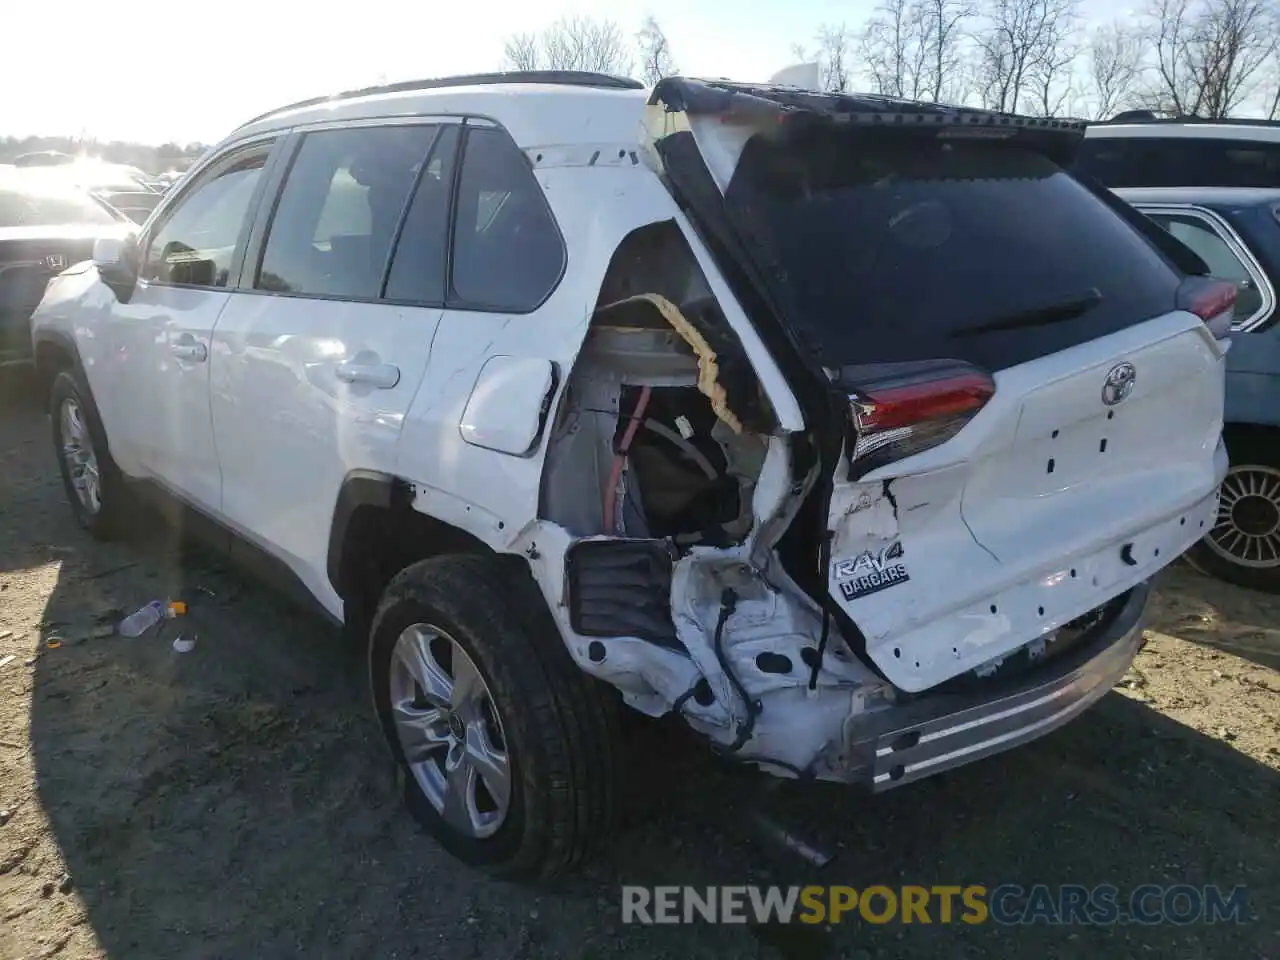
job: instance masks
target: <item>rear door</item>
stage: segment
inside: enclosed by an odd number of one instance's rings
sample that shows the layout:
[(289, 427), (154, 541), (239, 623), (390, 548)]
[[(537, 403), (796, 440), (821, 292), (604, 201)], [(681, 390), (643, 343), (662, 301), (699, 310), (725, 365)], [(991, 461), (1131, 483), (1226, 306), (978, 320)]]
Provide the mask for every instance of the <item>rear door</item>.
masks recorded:
[[(440, 318), (449, 194), (460, 123), (446, 119), (311, 127), (290, 136), (286, 175), (247, 256), (241, 284), (219, 319), (214, 337), (213, 421), (224, 485), (223, 512), (233, 527), (282, 560), (336, 614), (341, 609), (325, 575), (329, 528), (341, 482), (352, 468), (393, 471), (402, 421), (421, 380)], [(406, 253), (394, 267), (390, 255), (397, 244)]]

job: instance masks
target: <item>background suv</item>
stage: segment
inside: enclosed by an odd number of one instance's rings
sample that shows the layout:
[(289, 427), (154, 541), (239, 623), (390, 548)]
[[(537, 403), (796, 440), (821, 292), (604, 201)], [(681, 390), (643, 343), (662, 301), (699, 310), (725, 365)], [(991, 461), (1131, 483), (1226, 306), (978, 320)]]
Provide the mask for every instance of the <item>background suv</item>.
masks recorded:
[(1225, 435), (1231, 461), (1219, 515), (1209, 535), (1188, 556), (1197, 567), (1236, 584), (1272, 592), (1280, 591), (1280, 448), (1276, 431), (1280, 424), (1280, 355), (1275, 351), (1277, 292), (1280, 288), (1280, 122), (1253, 120), (1158, 120), (1138, 114), (1090, 126), (1075, 169), (1106, 184), (1185, 245), (1204, 262), (1206, 272), (1237, 287), (1232, 326), (1235, 348), (1228, 354)]
[(1078, 715), (1120, 679), (1140, 646), (1149, 579), (1204, 533), (1227, 462), (1221, 444), (1223, 357), (1235, 287), (1196, 275), (1204, 264), (1128, 206), (1068, 174), (1082, 126), (925, 104), (672, 77), (648, 93), (633, 82), (591, 74), (513, 74), (398, 84), (288, 106), (238, 128), (168, 194), (135, 243), (101, 242), (93, 262), (56, 278), (37, 313), (35, 341), (68, 496), (81, 524), (104, 537), (120, 530), (132, 491), (160, 493), (227, 546), (311, 600), (367, 645), (373, 703), (413, 812), (455, 855), (512, 876), (547, 875), (573, 862), (606, 834), (620, 791), (616, 708), (680, 716), (717, 751), (778, 775), (889, 789), (1030, 740)]

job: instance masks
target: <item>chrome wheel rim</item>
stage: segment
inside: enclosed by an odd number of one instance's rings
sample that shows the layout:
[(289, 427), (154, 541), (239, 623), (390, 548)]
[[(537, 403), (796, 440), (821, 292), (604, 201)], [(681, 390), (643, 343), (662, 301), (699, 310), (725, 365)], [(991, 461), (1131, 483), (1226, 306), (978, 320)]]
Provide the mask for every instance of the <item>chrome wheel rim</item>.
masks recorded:
[(81, 507), (90, 515), (95, 515), (101, 510), (101, 488), (98, 462), (82, 408), (75, 399), (67, 398), (62, 401), (59, 413), (61, 430), (62, 455), (71, 483)]
[(1280, 566), (1280, 469), (1261, 465), (1242, 465), (1230, 468), (1221, 486), (1219, 507), (1215, 523), (1206, 540), (1210, 549), (1231, 563), (1255, 569), (1262, 569)]
[(390, 705), (399, 744), (408, 767), (422, 791), (446, 823), (464, 835), (481, 839), (492, 835), (502, 826), (511, 805), (512, 777), (505, 736), (491, 693), (477, 667), (460, 645), (439, 628), (415, 623), (400, 634), (393, 649), (390, 672)]

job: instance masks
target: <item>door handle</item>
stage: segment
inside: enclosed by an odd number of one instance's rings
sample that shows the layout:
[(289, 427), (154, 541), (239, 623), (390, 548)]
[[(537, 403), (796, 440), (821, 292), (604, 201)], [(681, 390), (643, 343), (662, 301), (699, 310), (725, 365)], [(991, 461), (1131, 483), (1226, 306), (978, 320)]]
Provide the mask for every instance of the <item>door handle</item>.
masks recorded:
[(357, 363), (348, 361), (336, 365), (335, 374), (339, 380), (349, 384), (362, 384), (381, 389), (390, 389), (396, 386), (400, 378), (399, 368), (391, 364), (369, 363)]
[(208, 355), (207, 348), (204, 343), (187, 339), (170, 345), (171, 354), (179, 360), (198, 363), (206, 361)]

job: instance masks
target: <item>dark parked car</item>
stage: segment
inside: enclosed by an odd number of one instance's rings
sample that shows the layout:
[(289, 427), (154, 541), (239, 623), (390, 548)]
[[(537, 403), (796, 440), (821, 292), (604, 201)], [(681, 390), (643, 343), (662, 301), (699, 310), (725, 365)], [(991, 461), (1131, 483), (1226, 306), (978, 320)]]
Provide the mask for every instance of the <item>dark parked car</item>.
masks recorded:
[(1075, 169), (1112, 188), (1145, 187), (1239, 187), (1280, 188), (1280, 121), (1249, 119), (1219, 120), (1142, 118), (1130, 112), (1110, 121), (1090, 124), (1076, 159)]
[(1277, 299), (1280, 288), (1280, 189), (1185, 187), (1124, 189), (1115, 191), (1200, 256), (1213, 276), (1233, 282), (1237, 287), (1231, 348), (1227, 355), (1227, 381), (1224, 435), (1232, 465), (1223, 484), (1219, 517), (1210, 534), (1188, 556), (1198, 567), (1232, 583), (1280, 593), (1280, 326), (1277, 322)]
[(74, 263), (90, 258), (96, 238), (127, 233), (131, 222), (104, 203), (42, 171), (13, 169), (0, 175), (0, 366), (30, 361), (32, 350), (29, 317), (43, 295), (48, 279)]

